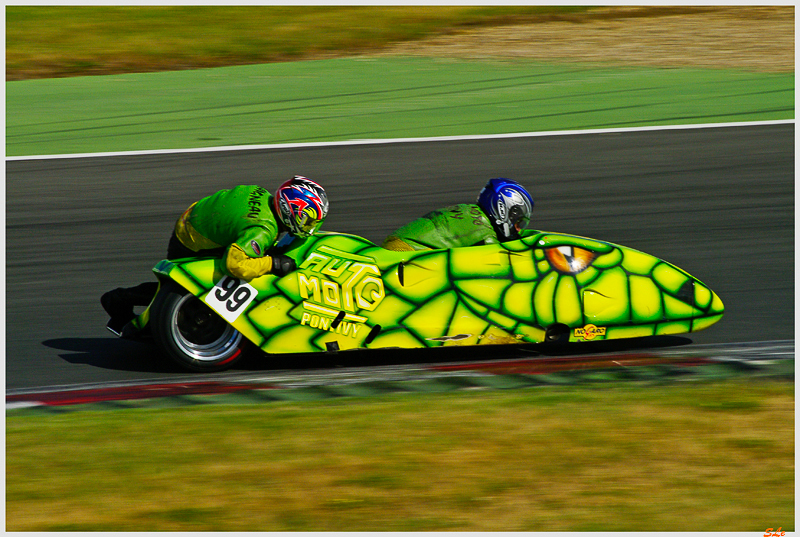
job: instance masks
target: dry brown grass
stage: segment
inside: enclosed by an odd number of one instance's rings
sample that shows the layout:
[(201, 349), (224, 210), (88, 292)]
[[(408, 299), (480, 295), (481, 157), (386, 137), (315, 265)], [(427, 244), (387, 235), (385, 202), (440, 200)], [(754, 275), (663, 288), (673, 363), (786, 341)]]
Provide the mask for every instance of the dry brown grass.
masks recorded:
[(172, 411), (133, 410), (7, 419), (7, 529), (13, 531), (131, 531), (172, 530), (263, 531), (451, 530), (468, 531), (763, 531), (768, 527), (792, 528), (794, 517), (794, 388), (790, 382), (734, 382), (642, 387), (630, 385), (383, 397), (308, 404), (274, 403), (260, 406), (196, 408)]
[(532, 24), (518, 24), (475, 29), (398, 44), (384, 53), (394, 55), (410, 55), (478, 59), (521, 59), (545, 62), (601, 62), (619, 65), (639, 66), (729, 68), (769, 72), (791, 72), (795, 69), (794, 6), (707, 6), (703, 7), (617, 7), (545, 20)]

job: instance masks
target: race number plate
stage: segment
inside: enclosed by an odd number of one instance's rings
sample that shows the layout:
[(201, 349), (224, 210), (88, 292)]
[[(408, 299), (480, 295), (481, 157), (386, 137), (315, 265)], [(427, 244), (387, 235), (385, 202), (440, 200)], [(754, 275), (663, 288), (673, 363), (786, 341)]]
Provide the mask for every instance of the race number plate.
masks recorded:
[(247, 307), (257, 297), (257, 290), (245, 281), (227, 276), (219, 281), (211, 290), (205, 298), (205, 302), (228, 322), (233, 323)]

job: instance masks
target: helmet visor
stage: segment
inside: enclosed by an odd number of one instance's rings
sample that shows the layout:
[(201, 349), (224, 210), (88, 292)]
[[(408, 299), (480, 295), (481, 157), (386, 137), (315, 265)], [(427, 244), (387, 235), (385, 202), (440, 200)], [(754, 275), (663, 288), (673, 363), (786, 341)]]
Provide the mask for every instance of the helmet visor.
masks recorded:
[(322, 225), (323, 221), (305, 212), (303, 212), (298, 215), (296, 220), (297, 226), (297, 234), (303, 237), (307, 237), (316, 233)]
[(529, 215), (526, 212), (521, 206), (518, 205), (513, 207), (510, 211), (508, 219), (510, 225), (511, 237), (509, 238), (515, 239), (519, 238), (519, 233), (528, 226), (530, 219)]

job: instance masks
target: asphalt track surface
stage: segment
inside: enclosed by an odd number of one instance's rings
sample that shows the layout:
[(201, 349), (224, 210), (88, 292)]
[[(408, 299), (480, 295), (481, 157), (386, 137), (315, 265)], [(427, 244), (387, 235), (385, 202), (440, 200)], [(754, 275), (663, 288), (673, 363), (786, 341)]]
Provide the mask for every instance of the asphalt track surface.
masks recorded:
[[(151, 267), (163, 256), (174, 220), (190, 203), (221, 188), (257, 183), (271, 190), (295, 173), (308, 176), (324, 184), (331, 200), (331, 213), (323, 229), (357, 234), (377, 242), (399, 225), (439, 206), (473, 200), (487, 178), (501, 176), (517, 179), (528, 187), (536, 200), (532, 228), (577, 234), (633, 247), (674, 263), (703, 281), (718, 293), (727, 307), (724, 319), (707, 330), (677, 338), (626, 342), (620, 348), (794, 340), (794, 124), (539, 137), (108, 157), (10, 161), (6, 165), (6, 391), (123, 382), (157, 382), (185, 375), (145, 343), (120, 340), (107, 331), (99, 296), (108, 289), (152, 279)], [(496, 359), (520, 352), (504, 346), (455, 350), (377, 351), (307, 356), (284, 355), (250, 360), (214, 378), (280, 369)]]

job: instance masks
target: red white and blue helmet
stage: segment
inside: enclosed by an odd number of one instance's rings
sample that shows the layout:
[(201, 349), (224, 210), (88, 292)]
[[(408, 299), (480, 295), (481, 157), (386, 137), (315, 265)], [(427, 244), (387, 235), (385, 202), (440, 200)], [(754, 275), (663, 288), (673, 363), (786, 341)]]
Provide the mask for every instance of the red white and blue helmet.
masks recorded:
[(496, 178), (488, 181), (478, 196), (477, 203), (490, 220), (501, 242), (520, 238), (519, 232), (527, 226), (531, 218), (534, 202), (527, 190), (518, 183), (512, 180), (504, 178)]
[(327, 196), (323, 188), (315, 182), (305, 177), (297, 175), (284, 183), (278, 188), (274, 196), (275, 210), (281, 221), (292, 235), (303, 237), (307, 237), (314, 234), (321, 226), (328, 212), (329, 205)]

